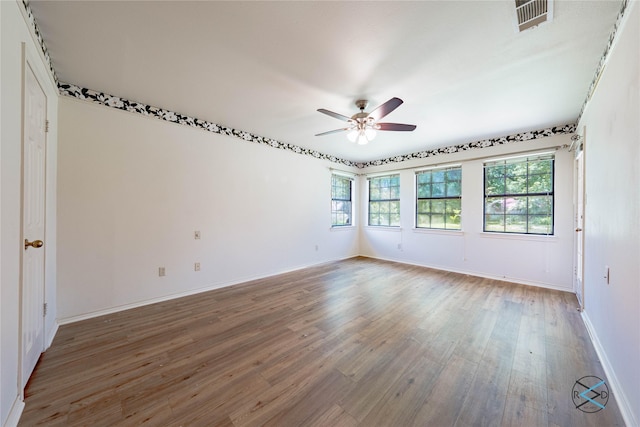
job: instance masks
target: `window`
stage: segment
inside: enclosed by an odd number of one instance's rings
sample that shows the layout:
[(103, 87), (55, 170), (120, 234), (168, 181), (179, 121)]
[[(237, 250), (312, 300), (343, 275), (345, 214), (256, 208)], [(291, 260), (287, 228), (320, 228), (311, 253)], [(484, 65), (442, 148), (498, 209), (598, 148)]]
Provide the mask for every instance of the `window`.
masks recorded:
[(448, 229), (461, 230), (461, 166), (416, 172), (416, 192), (417, 196), (416, 215), (416, 228)]
[(332, 227), (344, 226), (348, 226), (352, 225), (352, 179), (350, 178), (333, 174), (331, 181), (331, 195), (332, 201), (331, 205)]
[(369, 215), (368, 224), (371, 226), (385, 226), (400, 227), (400, 179), (399, 175), (390, 175), (371, 178), (369, 180)]
[(554, 158), (552, 154), (534, 156), (495, 161), (485, 163), (484, 172), (484, 231), (489, 232), (517, 233), (550, 235), (554, 233), (553, 225), (554, 199)]

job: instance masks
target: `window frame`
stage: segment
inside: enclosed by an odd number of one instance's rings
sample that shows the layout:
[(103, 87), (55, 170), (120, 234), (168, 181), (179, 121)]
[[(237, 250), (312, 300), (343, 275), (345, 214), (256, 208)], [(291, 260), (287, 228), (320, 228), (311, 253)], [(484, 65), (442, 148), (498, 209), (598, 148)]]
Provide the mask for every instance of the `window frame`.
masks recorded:
[[(486, 160), (483, 165), (483, 232), (501, 235), (551, 236), (555, 236), (555, 186), (556, 182), (555, 165), (556, 164), (555, 153), (538, 153), (506, 158)], [(531, 175), (548, 175), (531, 173), (529, 164), (550, 159), (551, 163), (550, 170), (548, 174), (550, 178), (550, 189), (547, 191), (530, 191), (529, 185)], [(526, 184), (526, 192), (507, 192), (507, 186), (508, 175), (506, 172), (507, 165), (521, 164), (526, 162), (526, 175), (524, 175)], [(504, 165), (505, 169), (504, 178), (504, 191), (500, 193), (487, 194), (487, 169), (500, 164)], [(550, 197), (550, 209), (548, 214), (534, 214), (530, 213), (531, 202), (532, 197)], [(507, 199), (526, 198), (525, 214), (507, 214)], [(531, 232), (531, 217), (550, 217), (550, 222), (548, 232)], [(515, 216), (517, 215), (526, 217), (525, 227), (525, 231), (507, 231), (508, 223), (507, 219), (511, 215)], [(487, 218), (490, 214), (496, 216), (503, 215), (503, 230), (487, 230)], [(488, 199), (503, 198), (503, 213), (488, 213)]]
[[(331, 228), (354, 227), (354, 205), (353, 201), (354, 187), (354, 178), (349, 176), (335, 173), (331, 173)], [(339, 198), (333, 190), (337, 187), (334, 183), (334, 179), (340, 179), (348, 182), (348, 198)], [(335, 221), (337, 219), (337, 215), (346, 213), (344, 209), (335, 209), (334, 207), (336, 202), (344, 203), (348, 203), (349, 208), (348, 217), (349, 222), (342, 224)]]
[[(456, 231), (462, 231), (462, 165), (457, 164), (418, 170), (415, 171), (415, 217), (414, 215), (415, 227), (418, 230), (429, 230)], [(420, 200), (426, 200), (431, 201), (436, 200), (440, 200), (444, 201), (443, 212), (444, 227), (422, 226), (419, 225), (419, 215), (429, 215), (431, 225), (433, 220), (432, 213), (419, 212)], [(431, 174), (431, 180), (430, 185), (433, 185), (433, 172), (445, 172), (443, 184), (444, 192), (442, 196), (438, 196), (420, 197), (420, 188), (419, 175), (426, 174)], [(458, 214), (460, 217), (459, 226), (456, 228), (446, 228), (447, 222), (446, 223), (447, 214), (447, 200), (459, 200), (460, 209)], [(459, 196), (451, 196), (447, 195), (447, 184), (456, 182), (459, 182)], [(447, 171), (459, 171), (460, 180), (447, 181)]]
[[(367, 225), (371, 227), (380, 227), (399, 228), (401, 224), (400, 205), (400, 173), (391, 173), (389, 174), (380, 175), (369, 177), (367, 179), (367, 187), (368, 193), (367, 208)], [(386, 224), (372, 224), (372, 203), (378, 203), (381, 207), (383, 203), (388, 203), (388, 213), (387, 211), (388, 220)], [(397, 185), (379, 186), (379, 190), (388, 189), (389, 197), (387, 198), (380, 197), (372, 200), (372, 182), (381, 182), (385, 179), (393, 180), (397, 179)], [(391, 217), (396, 214), (391, 212), (391, 203), (397, 203), (397, 224), (392, 223)], [(392, 188), (397, 188), (397, 197), (392, 197)], [(380, 208), (378, 208), (376, 214), (380, 219)]]

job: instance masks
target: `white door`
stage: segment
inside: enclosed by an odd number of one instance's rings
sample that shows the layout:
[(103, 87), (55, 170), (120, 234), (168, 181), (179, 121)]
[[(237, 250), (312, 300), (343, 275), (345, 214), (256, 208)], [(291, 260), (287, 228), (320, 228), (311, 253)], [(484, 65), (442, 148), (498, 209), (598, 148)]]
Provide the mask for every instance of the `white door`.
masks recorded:
[(584, 247), (584, 194), (585, 189), (584, 184), (584, 153), (583, 149), (584, 145), (579, 143), (576, 150), (575, 165), (576, 174), (575, 221), (575, 258), (574, 285), (574, 289), (578, 298), (581, 308), (584, 309), (584, 290), (583, 277), (584, 267), (583, 263), (584, 259), (583, 251)]
[(22, 262), (22, 286), (21, 290), (22, 308), (21, 340), (22, 354), (22, 364), (21, 381), (24, 388), (44, 348), (44, 272), (45, 192), (46, 121), (46, 96), (30, 67), (25, 61), (24, 112), (23, 172), (23, 234), (24, 244)]

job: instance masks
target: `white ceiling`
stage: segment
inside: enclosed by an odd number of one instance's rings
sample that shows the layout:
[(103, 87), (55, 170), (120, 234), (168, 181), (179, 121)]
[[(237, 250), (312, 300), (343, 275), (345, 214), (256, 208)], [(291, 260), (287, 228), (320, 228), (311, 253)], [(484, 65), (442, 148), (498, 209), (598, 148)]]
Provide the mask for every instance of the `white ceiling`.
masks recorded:
[[(473, 1), (400, 2), (264, 1), (191, 2), (183, 1), (30, 1), (30, 5), (51, 56), (59, 80), (318, 151), (353, 161), (366, 161), (575, 122), (621, 6), (620, 0), (594, 1), (554, 1), (553, 21), (519, 34), (514, 29), (514, 1)], [(417, 124), (416, 132), (381, 132), (369, 145), (359, 146), (348, 142), (344, 133), (315, 137), (316, 133), (343, 127), (344, 123), (315, 111), (321, 107), (349, 116), (358, 111), (353, 102), (361, 97), (370, 101), (369, 111), (396, 95), (405, 102), (382, 121)]]

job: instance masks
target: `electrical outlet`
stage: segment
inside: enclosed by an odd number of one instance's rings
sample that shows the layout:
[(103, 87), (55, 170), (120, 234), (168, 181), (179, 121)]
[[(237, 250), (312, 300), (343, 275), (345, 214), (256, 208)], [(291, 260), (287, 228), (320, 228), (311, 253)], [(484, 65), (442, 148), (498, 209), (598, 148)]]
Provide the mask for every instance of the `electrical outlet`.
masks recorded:
[(194, 239), (199, 240), (201, 239), (201, 235), (200, 231), (195, 231), (194, 234)]
[(315, 251), (318, 251), (319, 249), (319, 247), (316, 243), (315, 247)]
[(165, 268), (166, 267), (159, 267), (159, 270), (158, 271), (159, 277), (162, 277), (166, 275)]
[(400, 250), (402, 250), (402, 244), (400, 243), (397, 244), (397, 249)]
[(194, 271), (200, 271), (200, 264), (201, 263), (198, 262), (194, 263)]

